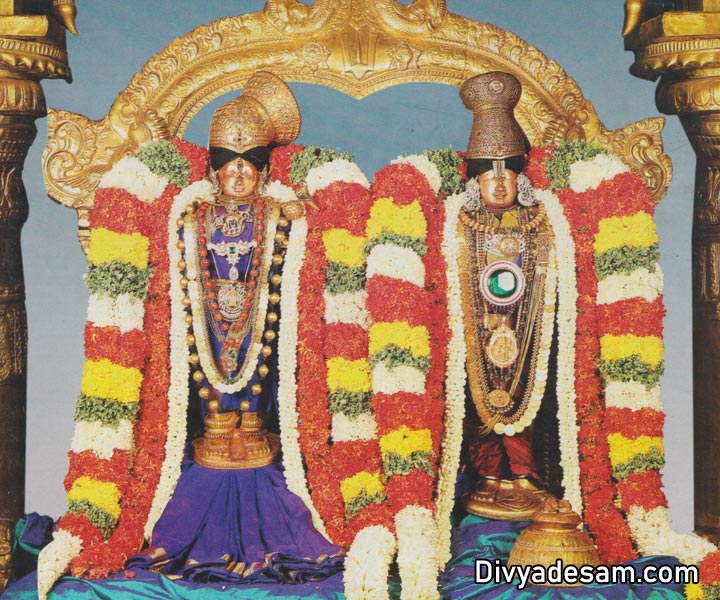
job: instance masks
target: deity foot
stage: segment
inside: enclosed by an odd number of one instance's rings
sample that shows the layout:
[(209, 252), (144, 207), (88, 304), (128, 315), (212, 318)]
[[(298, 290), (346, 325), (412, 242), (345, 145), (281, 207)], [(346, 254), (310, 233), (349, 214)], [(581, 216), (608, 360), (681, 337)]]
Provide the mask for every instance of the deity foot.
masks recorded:
[[(280, 437), (265, 430), (261, 416), (255, 412), (244, 412), (239, 427), (234, 427), (238, 416), (234, 413), (219, 413), (209, 415), (205, 420), (206, 430), (204, 436), (193, 442), (194, 458), (197, 463), (205, 467), (219, 469), (246, 469), (262, 467), (272, 464), (277, 458), (280, 448)], [(224, 417), (222, 427), (215, 426), (220, 417)]]
[(553, 496), (535, 484), (527, 478), (519, 478), (514, 481), (485, 478), (478, 483), (477, 488), (470, 496), (466, 503), (466, 510), (470, 513), (490, 519), (511, 521), (528, 520), (543, 506), (545, 500)]

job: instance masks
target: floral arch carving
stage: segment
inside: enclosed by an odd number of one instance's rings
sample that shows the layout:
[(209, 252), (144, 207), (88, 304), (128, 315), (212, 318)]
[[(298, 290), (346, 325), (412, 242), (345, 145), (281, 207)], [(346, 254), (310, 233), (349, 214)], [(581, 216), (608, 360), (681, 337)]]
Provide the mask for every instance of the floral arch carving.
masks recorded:
[(48, 118), (49, 140), (43, 157), (45, 182), (51, 198), (78, 211), (81, 242), (85, 237), (85, 219), (100, 178), (119, 157), (133, 153), (142, 143), (181, 135), (198, 111), (220, 95), (241, 88), (246, 79), (258, 69), (270, 70), (288, 81), (307, 82), (334, 88), (359, 99), (390, 86), (411, 82), (428, 82), (458, 85), (471, 75), (496, 69), (514, 73), (523, 83), (523, 94), (516, 115), (534, 145), (567, 139), (584, 139), (613, 150), (648, 184), (657, 202), (663, 197), (672, 176), (670, 160), (663, 152), (661, 138), (663, 118), (646, 119), (614, 131), (607, 131), (577, 85), (559, 65), (515, 35), (486, 23), (479, 23), (447, 11), (444, 0), (415, 0), (407, 6), (394, 0), (318, 0), (310, 6), (295, 0), (267, 0), (264, 10), (203, 25), (177, 39), (148, 61), (119, 95), (106, 116), (96, 121), (75, 113), (51, 109)]

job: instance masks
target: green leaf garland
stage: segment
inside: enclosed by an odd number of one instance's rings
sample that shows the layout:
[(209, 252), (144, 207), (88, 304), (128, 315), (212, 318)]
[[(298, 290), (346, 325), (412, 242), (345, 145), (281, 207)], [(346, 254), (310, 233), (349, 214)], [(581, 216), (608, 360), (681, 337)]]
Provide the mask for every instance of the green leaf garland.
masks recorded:
[(191, 171), (191, 166), (189, 162), (177, 149), (170, 141), (163, 140), (152, 143), (140, 149), (135, 156), (154, 173), (159, 176), (165, 177), (171, 182), (181, 188), (186, 187), (189, 183)]

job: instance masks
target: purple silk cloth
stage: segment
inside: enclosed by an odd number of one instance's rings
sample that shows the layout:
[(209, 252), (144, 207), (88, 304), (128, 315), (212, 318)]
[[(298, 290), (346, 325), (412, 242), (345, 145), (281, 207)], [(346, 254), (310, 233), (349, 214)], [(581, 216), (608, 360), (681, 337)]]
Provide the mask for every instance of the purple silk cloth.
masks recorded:
[(151, 547), (127, 561), (126, 568), (158, 569), (163, 573), (180, 575), (189, 580), (199, 582), (226, 581), (230, 583), (256, 583), (263, 582), (298, 583), (324, 579), (342, 569), (343, 561), (340, 548), (330, 543), (314, 529), (309, 512), (301, 500), (288, 490), (279, 463), (255, 469), (233, 470), (209, 469), (193, 463), (186, 463), (174, 495), (154, 529)]

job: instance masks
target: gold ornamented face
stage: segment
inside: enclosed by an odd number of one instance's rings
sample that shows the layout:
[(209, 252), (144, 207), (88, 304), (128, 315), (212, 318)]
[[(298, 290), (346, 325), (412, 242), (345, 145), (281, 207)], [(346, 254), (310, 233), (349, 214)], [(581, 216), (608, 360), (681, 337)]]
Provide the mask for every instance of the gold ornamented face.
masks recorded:
[(253, 164), (243, 158), (239, 157), (223, 165), (218, 172), (221, 190), (224, 195), (239, 199), (244, 199), (253, 195), (258, 187), (259, 181), (259, 173)]
[(508, 208), (513, 204), (517, 196), (517, 174), (513, 171), (509, 169), (503, 169), (498, 173), (494, 170), (487, 171), (478, 176), (482, 200), (486, 207), (491, 208)]

